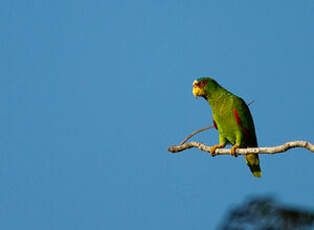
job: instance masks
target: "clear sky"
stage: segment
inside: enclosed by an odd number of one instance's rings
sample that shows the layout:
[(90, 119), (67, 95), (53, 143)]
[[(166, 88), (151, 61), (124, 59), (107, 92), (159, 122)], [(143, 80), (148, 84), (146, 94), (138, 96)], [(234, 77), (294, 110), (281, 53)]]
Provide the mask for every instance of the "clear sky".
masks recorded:
[[(231, 1), (217, 0), (130, 1), (122, 0), (57, 1), (39, 0), (2, 0), (0, 11), (0, 106), (0, 229), (48, 229), (94, 229), (215, 229), (229, 210), (251, 196), (272, 195), (285, 203), (314, 209), (314, 154), (302, 149), (294, 149), (284, 154), (260, 156), (263, 178), (257, 179), (252, 176), (242, 157), (220, 156), (213, 158), (195, 148), (175, 155), (168, 152), (166, 147), (176, 144), (193, 131), (212, 123), (210, 106), (202, 99), (196, 100), (192, 95), (192, 82), (202, 76), (211, 76), (227, 89), (248, 101), (256, 101), (250, 107), (255, 123), (259, 146), (271, 146), (298, 139), (314, 142), (314, 4), (313, 0), (260, 1), (254, 0)], [(210, 145), (218, 143), (218, 131), (210, 130), (192, 138)]]

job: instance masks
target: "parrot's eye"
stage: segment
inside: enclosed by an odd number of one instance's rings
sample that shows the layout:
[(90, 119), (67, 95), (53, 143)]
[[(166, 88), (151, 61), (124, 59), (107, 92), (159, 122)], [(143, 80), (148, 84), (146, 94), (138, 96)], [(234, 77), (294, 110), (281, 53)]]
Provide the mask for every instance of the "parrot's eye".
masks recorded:
[(208, 80), (205, 79), (197, 83), (197, 85), (199, 88), (203, 88), (207, 85), (208, 81)]

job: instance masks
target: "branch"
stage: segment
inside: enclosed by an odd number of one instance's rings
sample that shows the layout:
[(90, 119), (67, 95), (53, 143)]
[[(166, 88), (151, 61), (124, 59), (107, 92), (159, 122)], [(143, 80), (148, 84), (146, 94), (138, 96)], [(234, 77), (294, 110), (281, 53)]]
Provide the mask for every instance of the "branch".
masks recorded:
[(210, 129), (214, 127), (213, 125), (206, 127), (193, 132), (193, 133), (186, 137), (179, 145), (182, 145), (193, 136), (198, 133), (208, 129)]
[[(301, 140), (297, 141), (293, 141), (282, 144), (282, 145), (270, 147), (238, 148), (234, 151), (239, 155), (244, 155), (253, 153), (260, 154), (273, 154), (285, 152), (290, 149), (298, 147), (307, 149), (312, 152), (314, 152), (314, 144), (304, 141)], [(205, 130), (213, 128), (215, 126), (209, 126), (195, 131), (183, 140), (180, 144), (176, 146), (172, 146), (168, 148), (168, 151), (173, 153), (177, 153), (191, 148), (198, 148), (203, 151), (208, 152), (210, 152), (210, 146), (207, 146), (202, 143), (198, 142), (193, 142), (184, 143), (196, 134)], [(232, 149), (228, 149), (220, 148), (215, 150), (215, 155), (231, 155), (230, 150)], [(249, 106), (254, 103), (254, 100), (247, 104)]]
[[(314, 144), (304, 141), (292, 141), (281, 145), (272, 147), (246, 148), (237, 148), (235, 152), (239, 155), (245, 155), (249, 153), (268, 154), (274, 154), (284, 152), (292, 148), (300, 147), (303, 148), (307, 149), (312, 152), (314, 152)], [(172, 146), (168, 148), (168, 151), (175, 153), (183, 151), (187, 149), (194, 148), (198, 148), (203, 151), (208, 152), (209, 152), (210, 147), (198, 142), (190, 142), (176, 146)], [(230, 154), (230, 149), (225, 149), (219, 148), (221, 149), (216, 149), (215, 154), (218, 155), (226, 155)]]

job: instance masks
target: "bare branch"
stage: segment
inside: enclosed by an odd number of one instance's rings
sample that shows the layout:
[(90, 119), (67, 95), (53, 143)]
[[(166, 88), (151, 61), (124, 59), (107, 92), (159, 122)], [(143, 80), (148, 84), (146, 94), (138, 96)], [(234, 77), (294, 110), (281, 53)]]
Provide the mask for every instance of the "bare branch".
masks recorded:
[[(304, 141), (298, 140), (300, 141), (293, 141), (277, 146), (272, 147), (246, 148), (238, 148), (236, 149), (236, 153), (240, 155), (245, 155), (250, 153), (267, 154), (274, 154), (284, 152), (292, 148), (300, 147), (303, 148), (307, 149), (312, 152), (314, 152), (314, 146), (312, 143)], [(176, 146), (172, 146), (168, 148), (168, 151), (175, 153), (183, 151), (190, 148), (198, 148), (203, 151), (208, 152), (209, 152), (210, 147), (198, 142), (190, 142)], [(230, 149), (225, 149), (219, 148), (221, 149), (216, 149), (215, 154), (218, 155), (226, 155), (230, 154)]]
[(253, 99), (252, 101), (251, 101), (248, 103), (246, 104), (249, 106), (255, 102)]
[(195, 131), (184, 139), (180, 144), (181, 145), (182, 145), (188, 140), (196, 134), (205, 130), (213, 128), (215, 126), (210, 125), (212, 126), (205, 127), (196, 131)]
[[(239, 155), (243, 155), (255, 153), (258, 154), (275, 154), (285, 152), (290, 149), (298, 147), (307, 149), (312, 152), (314, 152), (314, 144), (305, 141), (299, 140), (297, 141), (290, 141), (278, 146), (269, 147), (239, 148), (236, 149), (236, 153)], [(213, 125), (206, 127), (193, 132), (193, 133), (186, 137), (180, 144), (176, 146), (172, 146), (168, 148), (168, 151), (173, 153), (177, 153), (191, 148), (197, 148), (205, 152), (210, 152), (210, 146), (207, 146), (202, 143), (198, 142), (194, 142), (194, 141), (186, 143), (187, 139), (188, 140), (196, 134), (208, 129), (210, 129), (214, 127)], [(232, 150), (230, 149), (220, 148), (215, 150), (215, 155), (231, 155), (230, 151)], [(249, 106), (254, 103), (254, 100), (253, 100), (247, 104)]]

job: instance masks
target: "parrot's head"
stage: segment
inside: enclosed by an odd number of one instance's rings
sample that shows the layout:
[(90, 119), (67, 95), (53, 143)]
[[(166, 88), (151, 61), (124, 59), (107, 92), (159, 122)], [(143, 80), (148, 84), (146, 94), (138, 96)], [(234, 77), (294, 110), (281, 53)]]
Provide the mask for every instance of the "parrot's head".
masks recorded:
[(210, 78), (199, 78), (193, 82), (193, 95), (196, 97), (200, 96), (205, 98), (205, 99), (211, 95), (218, 87), (219, 89), (219, 85), (214, 79)]

